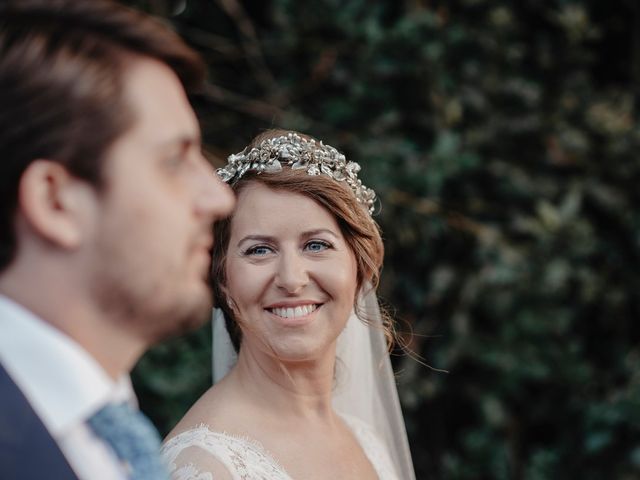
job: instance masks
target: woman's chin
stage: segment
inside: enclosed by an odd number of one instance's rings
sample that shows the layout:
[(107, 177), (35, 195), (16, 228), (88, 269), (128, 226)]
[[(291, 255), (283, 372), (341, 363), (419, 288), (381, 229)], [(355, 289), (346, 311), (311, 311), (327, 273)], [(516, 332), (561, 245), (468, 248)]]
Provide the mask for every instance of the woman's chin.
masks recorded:
[(273, 345), (270, 354), (280, 362), (287, 364), (288, 363), (295, 364), (315, 362), (323, 360), (328, 356), (335, 356), (335, 350), (329, 345), (318, 344), (318, 342), (309, 341), (309, 339), (298, 339), (297, 341), (281, 342), (277, 345)]

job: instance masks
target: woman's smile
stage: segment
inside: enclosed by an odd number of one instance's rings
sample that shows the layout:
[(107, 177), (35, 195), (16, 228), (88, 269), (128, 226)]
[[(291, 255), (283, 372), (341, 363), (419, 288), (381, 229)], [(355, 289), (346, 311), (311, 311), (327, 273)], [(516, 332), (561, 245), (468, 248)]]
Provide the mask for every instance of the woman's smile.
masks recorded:
[(278, 320), (278, 322), (286, 326), (298, 326), (305, 325), (313, 321), (317, 317), (316, 313), (323, 304), (315, 303), (302, 303), (302, 304), (287, 306), (279, 306), (264, 309)]

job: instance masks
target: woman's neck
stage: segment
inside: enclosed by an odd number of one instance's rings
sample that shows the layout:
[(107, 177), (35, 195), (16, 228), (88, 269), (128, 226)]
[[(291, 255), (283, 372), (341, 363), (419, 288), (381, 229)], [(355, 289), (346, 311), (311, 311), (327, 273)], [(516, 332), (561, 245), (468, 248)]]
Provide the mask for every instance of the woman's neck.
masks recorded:
[(230, 378), (243, 393), (259, 402), (263, 408), (268, 408), (306, 418), (333, 418), (334, 414), (331, 401), (334, 384), (335, 346), (330, 351), (315, 360), (290, 362), (282, 361), (264, 353), (250, 348), (241, 349), (237, 364), (231, 374)]

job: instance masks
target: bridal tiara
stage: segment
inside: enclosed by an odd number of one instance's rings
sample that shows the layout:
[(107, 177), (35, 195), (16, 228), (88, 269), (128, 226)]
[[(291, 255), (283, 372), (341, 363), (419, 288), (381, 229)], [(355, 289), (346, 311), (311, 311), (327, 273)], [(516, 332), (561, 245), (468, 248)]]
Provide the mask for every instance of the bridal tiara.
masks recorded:
[(291, 132), (284, 135), (267, 139), (248, 151), (243, 151), (229, 156), (227, 166), (217, 169), (217, 173), (224, 182), (229, 183), (239, 179), (250, 170), (259, 173), (273, 173), (282, 171), (282, 165), (288, 165), (292, 169), (305, 169), (307, 174), (312, 176), (323, 174), (328, 176), (337, 181), (343, 181), (351, 188), (358, 202), (365, 206), (372, 215), (376, 196), (373, 190), (363, 185), (357, 174), (361, 168), (358, 163), (346, 160), (345, 156), (339, 152), (335, 148), (312, 139), (306, 139), (295, 133)]

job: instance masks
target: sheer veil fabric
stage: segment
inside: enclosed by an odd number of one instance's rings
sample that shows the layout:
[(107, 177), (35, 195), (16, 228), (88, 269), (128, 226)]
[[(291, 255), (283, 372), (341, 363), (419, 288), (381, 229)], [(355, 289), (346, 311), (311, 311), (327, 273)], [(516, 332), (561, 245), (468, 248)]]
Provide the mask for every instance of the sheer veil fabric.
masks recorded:
[[(337, 346), (336, 386), (334, 392), (333, 403), (337, 412), (344, 415), (358, 418), (371, 427), (378, 435), (388, 450), (399, 478), (406, 480), (416, 480), (394, 376), (385, 341), (380, 311), (374, 289), (369, 288), (365, 294), (359, 297), (358, 308), (370, 325), (365, 324), (352, 312), (345, 328), (338, 339)], [(215, 309), (213, 315), (213, 382), (217, 382), (227, 374), (237, 361), (237, 355), (225, 326), (224, 316), (221, 310)]]

